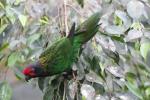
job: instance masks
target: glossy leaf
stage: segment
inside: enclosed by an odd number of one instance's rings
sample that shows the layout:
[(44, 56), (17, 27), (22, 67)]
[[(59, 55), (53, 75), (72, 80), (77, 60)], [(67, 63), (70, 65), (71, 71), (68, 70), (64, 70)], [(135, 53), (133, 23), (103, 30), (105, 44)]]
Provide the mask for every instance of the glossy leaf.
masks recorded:
[(0, 83), (0, 100), (11, 100), (12, 94), (12, 90), (8, 83), (7, 82), (4, 82)]
[(19, 66), (18, 68), (14, 69), (15, 77), (16, 75), (17, 79), (22, 80), (20, 79), (25, 79), (25, 77), (22, 72), (23, 69), (20, 68), (23, 68)]
[(0, 36), (4, 30), (5, 30), (8, 25), (9, 24), (4, 24), (4, 26), (3, 24), (1, 28), (0, 26)]
[(25, 15), (19, 15), (19, 19), (23, 27), (25, 27), (25, 26), (27, 22), (27, 16)]
[(124, 33), (125, 29), (124, 28), (119, 26), (112, 25), (107, 27), (106, 28), (106, 32), (113, 35), (119, 35), (119, 36)]
[(6, 16), (8, 17), (12, 24), (14, 24), (16, 20), (16, 18), (14, 12), (12, 11), (10, 6), (6, 6)]
[(145, 92), (148, 97), (150, 97), (150, 87), (146, 88)]
[[(139, 1), (133, 0), (134, 1), (130, 1), (127, 5), (127, 11), (128, 13), (132, 18), (137, 20), (138, 19), (141, 17), (144, 11), (144, 4), (143, 3)], [(138, 12), (138, 13), (137, 14), (137, 12)]]
[(148, 51), (150, 50), (150, 43), (148, 42), (146, 43), (142, 43), (140, 49), (141, 55), (146, 59)]
[(121, 19), (117, 16), (114, 16), (114, 23), (119, 26), (121, 26), (123, 23)]
[(43, 97), (43, 100), (53, 100), (54, 94), (54, 88), (52, 86), (48, 86)]
[(20, 60), (20, 54), (18, 52), (14, 52), (10, 54), (7, 61), (7, 65), (10, 67), (13, 67), (16, 63), (18, 60), (19, 58)]
[(150, 49), (147, 53), (146, 59), (146, 63), (149, 67), (150, 65)]
[(39, 33), (35, 34), (34, 34), (30, 36), (27, 40), (27, 44), (30, 45), (34, 42), (40, 38), (41, 34), (37, 34)]
[(133, 84), (129, 82), (125, 82), (126, 85), (129, 90), (140, 99), (144, 98), (143, 97), (139, 89)]
[(0, 52), (1, 52), (9, 46), (9, 43), (4, 43), (0, 48)]
[(128, 34), (125, 39), (126, 39), (127, 42), (130, 41), (137, 39), (142, 37), (143, 34), (142, 31), (134, 30), (135, 29), (131, 30), (128, 32)]
[(4, 10), (4, 6), (2, 2), (0, 2), (0, 8), (3, 8)]
[(82, 96), (83, 96), (87, 99), (85, 100), (93, 100), (95, 96), (95, 89), (91, 86), (87, 84), (83, 84), (81, 88), (81, 92)]

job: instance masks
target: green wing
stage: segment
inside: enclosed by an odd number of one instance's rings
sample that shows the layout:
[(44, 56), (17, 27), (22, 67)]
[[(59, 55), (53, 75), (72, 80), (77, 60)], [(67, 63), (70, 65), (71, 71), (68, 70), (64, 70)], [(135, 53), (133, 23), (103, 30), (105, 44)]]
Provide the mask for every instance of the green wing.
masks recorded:
[(40, 63), (45, 69), (51, 75), (57, 74), (68, 70), (72, 68), (71, 67), (72, 64), (76, 59), (79, 53), (81, 45), (85, 43), (89, 40), (95, 35), (98, 30), (99, 26), (98, 24), (100, 17), (100, 13), (96, 13), (94, 14), (80, 25), (75, 32), (76, 34), (75, 36), (74, 33), (75, 25), (74, 23), (70, 31), (70, 35), (67, 37), (65, 37), (56, 42), (45, 50), (41, 55), (39, 58), (39, 61)]
[(39, 61), (43, 66), (51, 75), (55, 74), (60, 73), (69, 69), (71, 69), (71, 66), (70, 66), (72, 63), (71, 59), (72, 57), (72, 50), (73, 52), (72, 48), (73, 49), (72, 45), (70, 41), (66, 36), (65, 38), (63, 38), (56, 42), (45, 50), (40, 56), (39, 59)]

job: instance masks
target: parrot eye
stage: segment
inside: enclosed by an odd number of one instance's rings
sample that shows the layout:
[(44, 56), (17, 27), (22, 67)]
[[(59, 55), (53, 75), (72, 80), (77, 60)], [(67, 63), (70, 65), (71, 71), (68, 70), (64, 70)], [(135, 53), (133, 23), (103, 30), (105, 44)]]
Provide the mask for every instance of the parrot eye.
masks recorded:
[(34, 68), (31, 68), (31, 72), (34, 72)]

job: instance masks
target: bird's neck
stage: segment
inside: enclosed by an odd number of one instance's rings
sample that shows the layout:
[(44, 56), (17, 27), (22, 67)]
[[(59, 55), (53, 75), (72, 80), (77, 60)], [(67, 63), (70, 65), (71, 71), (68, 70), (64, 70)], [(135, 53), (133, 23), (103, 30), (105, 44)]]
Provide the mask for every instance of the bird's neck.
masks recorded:
[(42, 66), (39, 61), (37, 61), (34, 66), (38, 67), (42, 67)]

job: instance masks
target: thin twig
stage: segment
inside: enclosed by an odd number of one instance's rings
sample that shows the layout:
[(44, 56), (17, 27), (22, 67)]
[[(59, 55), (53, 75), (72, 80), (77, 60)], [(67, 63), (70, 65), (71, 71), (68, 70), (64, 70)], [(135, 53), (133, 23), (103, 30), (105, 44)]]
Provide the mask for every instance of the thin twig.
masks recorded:
[(57, 7), (58, 13), (58, 22), (59, 20), (58, 24), (60, 33), (61, 33), (62, 24), (61, 15), (61, 8)]
[(8, 69), (7, 67), (4, 73), (4, 80), (6, 80), (7, 76)]
[(69, 33), (67, 21), (67, 8), (66, 10), (67, 6), (66, 8), (67, 2), (67, 0), (64, 0), (64, 19), (65, 29), (66, 35), (67, 37)]
[(64, 91), (63, 96), (63, 100), (65, 100), (66, 92), (66, 79), (64, 82)]

